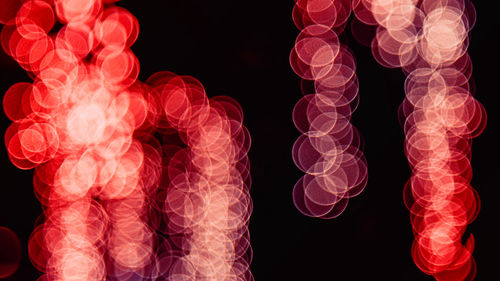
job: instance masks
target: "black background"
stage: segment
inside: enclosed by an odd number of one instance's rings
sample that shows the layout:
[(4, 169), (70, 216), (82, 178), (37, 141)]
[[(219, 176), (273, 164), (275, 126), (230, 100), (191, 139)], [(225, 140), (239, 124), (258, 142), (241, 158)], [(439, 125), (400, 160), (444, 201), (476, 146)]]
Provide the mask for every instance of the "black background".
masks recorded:
[[(252, 135), (252, 147), (249, 154), (252, 166), (254, 211), (250, 223), (251, 241), (254, 252), (252, 271), (257, 280), (376, 280), (434, 280), (418, 270), (411, 258), (410, 249), (413, 239), (408, 212), (402, 201), (402, 189), (410, 174), (403, 150), (403, 132), (397, 120), (397, 109), (403, 98), (404, 75), (398, 69), (387, 69), (377, 64), (368, 48), (357, 43), (348, 30), (340, 37), (353, 51), (357, 59), (357, 72), (360, 82), (361, 103), (353, 117), (353, 122), (363, 136), (369, 171), (369, 182), (364, 192), (350, 201), (346, 211), (338, 218), (331, 220), (312, 219), (301, 215), (293, 206), (291, 192), (296, 181), (302, 174), (292, 163), (291, 148), (299, 134), (293, 125), (291, 114), (294, 105), (301, 97), (300, 80), (289, 67), (288, 56), (298, 32), (290, 18), (294, 1), (273, 0), (240, 1), (228, 0), (206, 1), (185, 0), (179, 1), (144, 1), (124, 0), (116, 4), (127, 9), (139, 19), (140, 35), (132, 49), (140, 60), (142, 81), (155, 72), (165, 70), (195, 77), (203, 83), (209, 96), (228, 95), (238, 100), (243, 107), (246, 125)], [(499, 197), (497, 120), (498, 70), (495, 40), (498, 18), (493, 15), (492, 1), (475, 1), (478, 17), (477, 23), (471, 34), (470, 52), (474, 67), (473, 75), (477, 99), (485, 105), (489, 120), (485, 132), (474, 141), (472, 157), (474, 172), (473, 185), (479, 192), (482, 203), (480, 215), (468, 228), (476, 239), (475, 257), (478, 264), (477, 280), (498, 280), (500, 211), (497, 202)], [(0, 226), (10, 227), (20, 236), (24, 247), (23, 262), (17, 273), (6, 280), (35, 280), (38, 274), (27, 258), (27, 239), (41, 210), (32, 190), (32, 172), (18, 170), (9, 161), (4, 147), (0, 151), (2, 174), (0, 182)], [(21, 68), (1, 51), (0, 56), (0, 92), (4, 93), (14, 82), (31, 81)], [(10, 122), (2, 113), (0, 131), (4, 133)]]

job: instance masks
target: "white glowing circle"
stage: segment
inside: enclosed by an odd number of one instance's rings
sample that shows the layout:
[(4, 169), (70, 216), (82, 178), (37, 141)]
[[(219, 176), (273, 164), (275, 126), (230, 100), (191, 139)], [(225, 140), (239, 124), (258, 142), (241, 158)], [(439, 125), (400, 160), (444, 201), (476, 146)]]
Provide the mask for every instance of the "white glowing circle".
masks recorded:
[(83, 104), (73, 108), (68, 115), (66, 123), (66, 129), (71, 140), (73, 142), (77, 144), (94, 144), (99, 143), (102, 139), (106, 125), (106, 117), (102, 108), (95, 104)]

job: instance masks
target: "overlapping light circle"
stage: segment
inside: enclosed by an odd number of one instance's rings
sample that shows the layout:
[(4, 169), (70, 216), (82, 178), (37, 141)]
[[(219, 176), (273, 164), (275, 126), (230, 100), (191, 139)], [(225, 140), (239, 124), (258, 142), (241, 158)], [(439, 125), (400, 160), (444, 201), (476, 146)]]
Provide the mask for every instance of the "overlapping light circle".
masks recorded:
[(11, 162), (22, 170), (35, 168), (34, 190), (44, 209), (29, 240), (28, 251), (33, 265), (43, 273), (40, 280), (253, 280), (249, 267), (252, 256), (249, 240), (248, 223), (251, 211), (249, 163), (247, 153), (250, 146), (250, 136), (243, 123), (242, 109), (234, 99), (222, 96), (208, 98), (200, 82), (190, 76), (179, 76), (169, 72), (156, 72), (144, 83), (138, 81), (139, 61), (130, 49), (139, 34), (138, 20), (125, 9), (112, 5), (116, 1), (86, 0), (25, 1), (7, 0), (11, 12), (0, 12), (0, 22), (4, 24), (0, 36), (2, 48), (28, 72), (34, 81), (15, 83), (5, 94), (3, 104), (5, 113), (13, 122), (5, 134), (5, 142)]
[(293, 159), (297, 167), (306, 174), (296, 184), (293, 191), (294, 204), (300, 212), (307, 216), (323, 218), (335, 218), (345, 210), (348, 200), (362, 191), (367, 183), (367, 165), (360, 144), (360, 134), (350, 121), (359, 101), (358, 90), (358, 81), (355, 71), (355, 59), (347, 47), (339, 42), (338, 34), (344, 30), (351, 11), (350, 1), (340, 0), (311, 0), (305, 1), (297, 0), (294, 8), (293, 15), (294, 22), (301, 31), (290, 54), (290, 63), (295, 73), (303, 79), (303, 89), (304, 95), (294, 107), (293, 118), (296, 128), (302, 133), (293, 146)]
[(0, 226), (0, 246), (2, 250), (0, 253), (0, 278), (6, 278), (14, 274), (20, 266), (22, 254), (22, 246), (19, 238), (14, 231), (6, 227)]

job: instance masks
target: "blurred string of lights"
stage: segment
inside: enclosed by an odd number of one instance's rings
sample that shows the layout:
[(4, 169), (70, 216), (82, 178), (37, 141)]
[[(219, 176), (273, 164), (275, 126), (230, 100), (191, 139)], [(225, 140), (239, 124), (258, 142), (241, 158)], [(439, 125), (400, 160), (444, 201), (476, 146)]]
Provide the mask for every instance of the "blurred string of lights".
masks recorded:
[(359, 135), (349, 123), (349, 119), (358, 102), (357, 98), (358, 82), (356, 78), (354, 58), (340, 42), (337, 36), (345, 27), (350, 13), (355, 15), (350, 27), (354, 37), (362, 44), (370, 46), (375, 60), (385, 67), (402, 69), (406, 76), (404, 101), (399, 108), (399, 119), (405, 133), (404, 150), (413, 173), (404, 188), (404, 202), (409, 210), (415, 238), (412, 248), (412, 256), (419, 269), (440, 281), (473, 280), (476, 274), (476, 265), (472, 255), (475, 241), (472, 234), (465, 240), (466, 227), (476, 218), (480, 205), (479, 196), (470, 184), (472, 173), (470, 161), (472, 139), (481, 134), (486, 124), (486, 114), (483, 106), (473, 96), (475, 90), (471, 87), (472, 63), (467, 51), (469, 40), (468, 34), (474, 25), (476, 15), (474, 5), (468, 0), (313, 0), (297, 0), (293, 12), (294, 23), (301, 31), (291, 52), (290, 61), (293, 71), (303, 79), (301, 86), (304, 96), (297, 104), (293, 113), (293, 119), (297, 128), (302, 134), (293, 146), (293, 158), (298, 168), (306, 173), (298, 182), (293, 191), (294, 203), (300, 212), (311, 217), (331, 218), (339, 215), (344, 209), (348, 199), (360, 192), (366, 184), (366, 163), (359, 149)]
[[(207, 97), (203, 85), (194, 78), (164, 71), (153, 74), (144, 83), (137, 80), (139, 72), (139, 61), (130, 49), (139, 35), (139, 22), (128, 10), (114, 5), (115, 0), (3, 0), (0, 21), (3, 25), (0, 35), (1, 46), (29, 75), (33, 82), (19, 82), (9, 88), (3, 98), (4, 113), (12, 122), (5, 135), (5, 143), (11, 162), (20, 169), (34, 169), (33, 190), (43, 209), (42, 215), (37, 219), (27, 247), (31, 262), (42, 274), (38, 280), (253, 280), (249, 267), (252, 257), (248, 227), (252, 206), (249, 190), (251, 183), (247, 153), (250, 147), (250, 135), (243, 123), (243, 112), (238, 102), (227, 96)], [(1, 243), (12, 244), (12, 265), (0, 268), (0, 277), (12, 276), (17, 266), (20, 248), (15, 234), (7, 228), (0, 228)]]
[(297, 129), (303, 134), (294, 143), (292, 155), (295, 165), (306, 174), (299, 179), (293, 190), (293, 199), (296, 207), (304, 215), (327, 219), (339, 216), (346, 208), (349, 199), (361, 193), (367, 184), (368, 174), (366, 161), (361, 148), (360, 134), (350, 121), (352, 115), (359, 103), (359, 83), (356, 73), (356, 66), (354, 57), (346, 45), (340, 43), (338, 35), (346, 28), (351, 11), (351, 4), (349, 0), (332, 1), (328, 0), (297, 0), (293, 10), (293, 19), (295, 24), (301, 31), (297, 37), (290, 55), (290, 62), (293, 70), (302, 80), (301, 88), (304, 95), (298, 102), (293, 111), (293, 120)]
[(472, 234), (465, 240), (464, 234), (467, 226), (476, 218), (479, 210), (479, 196), (470, 184), (472, 173), (470, 162), (471, 140), (482, 132), (486, 124), (486, 114), (484, 108), (474, 97), (469, 81), (472, 74), (472, 63), (467, 51), (469, 40), (468, 34), (474, 25), (476, 16), (473, 4), (467, 0), (416, 1), (406, 0), (402, 1), (358, 1), (361, 10), (366, 9), (371, 11), (371, 16), (361, 13), (357, 16), (360, 21), (377, 25), (376, 35), (371, 45), (374, 56), (379, 63), (387, 67), (401, 67), (406, 76), (405, 87), (406, 96), (399, 110), (399, 116), (405, 132), (405, 152), (413, 174), (405, 187), (404, 200), (410, 212), (415, 240), (411, 251), (416, 264), (423, 272), (434, 276), (436, 280), (474, 280), (476, 267), (472, 254), (474, 247), (474, 239)]

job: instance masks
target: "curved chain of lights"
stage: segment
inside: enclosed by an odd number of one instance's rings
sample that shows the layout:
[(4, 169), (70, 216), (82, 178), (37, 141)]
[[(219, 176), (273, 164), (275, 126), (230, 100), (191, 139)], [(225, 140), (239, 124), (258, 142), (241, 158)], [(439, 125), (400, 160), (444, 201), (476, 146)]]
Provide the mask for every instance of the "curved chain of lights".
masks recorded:
[(472, 65), (467, 49), (469, 41), (468, 34), (475, 22), (475, 8), (469, 0), (406, 0), (402, 1), (388, 0), (358, 0), (353, 2), (355, 14), (362, 23), (377, 26), (376, 35), (371, 44), (373, 56), (381, 64), (390, 68), (401, 67), (406, 75), (405, 88), (406, 97), (399, 110), (405, 133), (405, 151), (413, 174), (405, 187), (404, 197), (406, 205), (410, 211), (415, 240), (412, 249), (412, 256), (417, 266), (424, 272), (440, 280), (473, 280), (476, 273), (476, 266), (472, 256), (474, 240), (472, 235), (462, 242), (467, 225), (475, 219), (479, 210), (479, 198), (476, 191), (471, 187), (472, 169), (470, 164), (471, 140), (482, 132), (487, 121), (484, 107), (472, 96), (469, 82), (472, 72)]
[(34, 169), (34, 191), (44, 209), (29, 240), (28, 251), (33, 265), (44, 274), (40, 280), (253, 280), (249, 267), (252, 255), (249, 240), (248, 223), (251, 211), (249, 163), (247, 153), (250, 146), (250, 136), (243, 124), (243, 111), (235, 100), (223, 96), (208, 98), (200, 82), (190, 76), (179, 76), (169, 72), (154, 73), (145, 83), (138, 81), (139, 63), (130, 48), (137, 38), (139, 31), (138, 21), (129, 11), (113, 5), (114, 0), (35, 0), (23, 1), (9, 0), (4, 4), (9, 8), (0, 12), (0, 23), (4, 24), (0, 36), (1, 47), (34, 79), (32, 83), (22, 82), (12, 85), (5, 94), (3, 104), (5, 113), (13, 122), (5, 134), (5, 142), (10, 160), (20, 169)]

